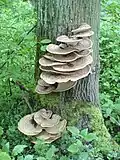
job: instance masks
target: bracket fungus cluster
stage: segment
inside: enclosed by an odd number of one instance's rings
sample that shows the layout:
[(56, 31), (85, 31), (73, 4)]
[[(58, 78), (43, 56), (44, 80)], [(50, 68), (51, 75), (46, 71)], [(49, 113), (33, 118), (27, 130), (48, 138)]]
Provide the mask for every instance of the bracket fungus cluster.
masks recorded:
[(40, 94), (47, 94), (53, 92), (60, 92), (68, 90), (75, 86), (77, 81), (78, 80), (88, 76), (91, 71), (91, 65), (93, 61), (92, 54), (91, 56), (92, 50), (92, 46), (93, 44), (91, 40), (91, 36), (95, 33), (91, 30), (91, 26), (87, 24), (83, 24), (78, 28), (76, 29), (71, 31), (71, 36), (67, 37), (69, 36), (64, 35), (60, 36), (55, 40), (61, 44), (57, 45), (53, 44), (49, 44), (47, 47), (47, 53), (39, 60), (40, 68), (42, 72), (40, 76), (41, 79), (39, 80), (37, 85), (35, 91)]
[(51, 143), (57, 139), (60, 138), (62, 133), (66, 128), (67, 121), (65, 119), (63, 120), (60, 119), (62, 118), (58, 115), (57, 114), (53, 114), (51, 110), (41, 109), (39, 111), (25, 116), (19, 121), (18, 126), (19, 131), (28, 136), (33, 136), (39, 139), (42, 139), (46, 141), (46, 143)]

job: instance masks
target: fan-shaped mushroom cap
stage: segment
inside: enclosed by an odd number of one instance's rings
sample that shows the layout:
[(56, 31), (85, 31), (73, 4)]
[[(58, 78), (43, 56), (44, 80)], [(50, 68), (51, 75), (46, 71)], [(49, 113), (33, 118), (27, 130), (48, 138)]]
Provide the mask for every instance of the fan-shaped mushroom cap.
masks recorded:
[(61, 136), (62, 135), (58, 134), (54, 137), (52, 137), (46, 140), (46, 143), (50, 144), (51, 143), (60, 138)]
[(94, 33), (95, 32), (89, 30), (85, 32), (81, 32), (75, 35), (71, 36), (71, 37), (75, 38), (79, 38), (88, 37), (92, 36)]
[(64, 131), (66, 127), (67, 121), (65, 119), (61, 121), (60, 120), (59, 124), (58, 124), (54, 126), (49, 128), (45, 128), (46, 132), (47, 132), (51, 134), (58, 134)]
[(62, 65), (64, 64), (56, 61), (54, 61), (50, 60), (43, 57), (39, 60), (39, 64), (43, 66), (51, 66), (58, 65)]
[(53, 114), (51, 119), (45, 119), (41, 122), (41, 126), (44, 128), (48, 127), (52, 127), (58, 124), (61, 118), (59, 115), (55, 114)]
[(58, 84), (57, 88), (52, 92), (61, 92), (66, 91), (72, 88), (76, 85), (77, 82), (67, 81), (69, 82), (63, 83), (58, 83)]
[(60, 47), (59, 45), (51, 44), (47, 46), (47, 51), (53, 54), (64, 55), (71, 53), (75, 51), (79, 51), (78, 50), (73, 48), (74, 47), (69, 47), (69, 46), (65, 48)]
[(91, 40), (87, 38), (83, 39), (81, 39), (81, 41), (75, 46), (74, 47), (76, 50), (81, 51), (88, 49), (90, 49), (91, 48), (93, 44)]
[(68, 75), (53, 74), (46, 72), (42, 72), (40, 76), (46, 83), (53, 84), (57, 82), (58, 83), (68, 82), (69, 80), (72, 81), (76, 81), (85, 77), (88, 76), (88, 75), (91, 71), (91, 67), (90, 66), (86, 66), (86, 67), (80, 70), (76, 71), (72, 74)]
[(64, 63), (73, 61), (77, 59), (78, 58), (76, 53), (75, 52), (65, 55), (54, 55), (48, 54), (44, 55), (45, 58), (50, 59), (56, 61), (63, 62)]
[(25, 135), (32, 136), (39, 134), (41, 131), (42, 133), (42, 127), (41, 126), (36, 124), (33, 119), (34, 114), (30, 114), (30, 115), (25, 116), (19, 121), (18, 126), (19, 131), (25, 134)]
[(49, 87), (51, 85), (47, 83), (41, 79), (38, 80), (38, 85), (41, 86)]
[[(43, 71), (51, 73), (55, 73), (64, 75), (68, 75), (72, 73), (66, 72), (62, 72), (54, 70), (53, 67), (48, 67), (40, 66), (40, 69)], [(49, 85), (50, 85), (50, 84), (49, 83)]]
[(38, 139), (48, 140), (51, 136), (52, 135), (46, 132), (47, 131), (43, 131), (35, 137)]
[(47, 110), (43, 108), (44, 109), (41, 109), (37, 112), (36, 112), (34, 116), (39, 116), (37, 117), (42, 116), (42, 118), (49, 119), (52, 115), (52, 111), (51, 110)]
[(55, 135), (45, 132), (47, 131), (42, 131), (41, 133), (36, 136), (36, 138), (46, 140), (51, 139), (49, 138), (53, 139), (61, 135), (57, 134), (53, 134)]
[(36, 92), (39, 94), (48, 94), (52, 92), (54, 90), (55, 90), (56, 87), (54, 85), (44, 86), (37, 85), (35, 89), (35, 93)]
[(52, 115), (52, 111), (43, 109), (40, 110), (34, 114), (34, 120), (37, 124), (41, 125), (41, 124), (46, 118), (48, 120)]
[(65, 55), (53, 55), (49, 53), (45, 54), (44, 57), (53, 61), (56, 61), (65, 63), (74, 61), (79, 58), (82, 57), (89, 55), (92, 51), (93, 50), (86, 49), (84, 50), (83, 50), (79, 52), (75, 52)]
[(81, 51), (77, 53), (76, 53), (79, 58), (88, 56), (88, 55), (92, 53), (94, 51), (91, 49), (86, 49)]
[(85, 23), (83, 23), (80, 27), (71, 31), (73, 34), (78, 34), (78, 33), (87, 31), (91, 29), (91, 26)]
[(62, 66), (56, 65), (58, 66), (53, 66), (54, 69), (58, 71), (65, 72), (70, 72), (79, 70), (85, 67), (93, 62), (93, 59), (91, 55), (88, 55), (88, 56), (80, 58), (72, 62), (66, 64)]
[(63, 35), (56, 38), (58, 39), (55, 39), (59, 42), (65, 43), (71, 45), (76, 45), (80, 40), (72, 38), (67, 37), (69, 36)]
[(52, 118), (51, 119), (49, 118), (46, 119), (41, 116), (40, 112), (36, 113), (34, 116), (34, 120), (35, 120), (37, 124), (41, 125), (43, 128), (48, 127), (53, 127), (53, 126), (58, 124), (61, 118), (59, 115), (53, 114)]

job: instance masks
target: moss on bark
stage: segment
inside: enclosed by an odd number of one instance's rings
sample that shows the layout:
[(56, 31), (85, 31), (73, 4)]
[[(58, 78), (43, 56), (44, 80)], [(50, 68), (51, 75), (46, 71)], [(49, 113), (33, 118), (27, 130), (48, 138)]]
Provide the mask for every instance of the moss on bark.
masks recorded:
[(59, 94), (53, 93), (45, 95), (37, 95), (37, 100), (41, 107), (44, 108), (42, 107), (48, 108), (53, 110), (55, 107), (59, 105)]
[(104, 120), (101, 111), (98, 107), (96, 107), (91, 104), (84, 103), (79, 101), (80, 102), (73, 102), (69, 104), (67, 104), (64, 108), (64, 113), (63, 111), (61, 112), (62, 114), (60, 115), (68, 120), (68, 125), (77, 125), (81, 129), (85, 128), (89, 128), (89, 131), (92, 132), (96, 133), (97, 138), (95, 142), (95, 147), (97, 148), (104, 153), (107, 153), (109, 151), (118, 151), (120, 149), (118, 144), (114, 141), (112, 140), (111, 136), (108, 131), (104, 123)]

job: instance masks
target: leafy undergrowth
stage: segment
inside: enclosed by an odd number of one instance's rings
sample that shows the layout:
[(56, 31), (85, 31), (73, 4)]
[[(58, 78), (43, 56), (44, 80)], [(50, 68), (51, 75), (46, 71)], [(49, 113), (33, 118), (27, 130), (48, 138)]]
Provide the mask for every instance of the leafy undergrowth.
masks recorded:
[(100, 47), (100, 57), (101, 63), (100, 90), (101, 94), (100, 97), (103, 114), (105, 121), (105, 123), (110, 133), (115, 140), (120, 144), (120, 129), (119, 131), (120, 125), (120, 78), (119, 80), (120, 74), (120, 64), (119, 66), (120, 59), (120, 55), (119, 57), (120, 51), (120, 46), (119, 48), (120, 43), (119, 39), (120, 35), (120, 27), (119, 23), (120, 19), (119, 13), (120, 7), (120, 1), (116, 0), (112, 1), (113, 0), (106, 1), (108, 0), (104, 0), (102, 1), (101, 24), (101, 28)]
[[(92, 139), (90, 142), (81, 137), (81, 132), (76, 129), (79, 134), (75, 136), (71, 132), (69, 128), (62, 138), (52, 145), (47, 145), (42, 141), (38, 141), (34, 148), (34, 146), (29, 138), (23, 135), (19, 132), (17, 128), (17, 124), (21, 117), (31, 112), (31, 111), (26, 102), (26, 99), (29, 99), (29, 96), (26, 98), (26, 94), (23, 93), (15, 83), (20, 84), (24, 84), (26, 88), (34, 89), (34, 70), (35, 48), (36, 47), (34, 33), (35, 16), (33, 9), (29, 3), (25, 2), (20, 1), (22, 0), (7, 1), (9, 0), (1, 0), (0, 3), (1, 10), (0, 15), (0, 73), (0, 124), (2, 127), (0, 130), (1, 139), (0, 142), (0, 160), (10, 160), (12, 157), (12, 160), (48, 160), (47, 156), (48, 157), (52, 157), (52, 160), (78, 160), (78, 155), (80, 159), (85, 160), (105, 160), (116, 160), (120, 158), (120, 156), (115, 152), (108, 151), (110, 152), (106, 155), (103, 155), (99, 149), (94, 147), (94, 142), (97, 137)], [(116, 142), (120, 144), (120, 99), (119, 95), (120, 91), (119, 79), (120, 71), (120, 66), (118, 65), (120, 61), (119, 37), (120, 35), (119, 20), (120, 0), (102, 0), (102, 6), (100, 48), (101, 71), (100, 82), (101, 102), (101, 106), (106, 125), (112, 137)], [(32, 101), (33, 106), (37, 105)], [(28, 32), (33, 28), (32, 32)], [(80, 135), (80, 142), (78, 139)], [(93, 133), (87, 133), (88, 135)], [(36, 110), (36, 107), (33, 108)]]
[[(9, 142), (4, 140), (4, 132), (2, 129), (2, 127), (0, 127), (0, 142), (1, 140), (0, 149), (1, 147), (0, 155), (0, 159), (3, 160), (51, 160), (100, 160), (109, 159), (107, 160), (119, 159), (119, 153), (110, 151), (109, 154), (105, 155), (102, 154), (99, 149), (94, 147), (94, 144), (98, 137), (93, 133), (89, 133), (88, 130), (89, 129), (86, 129), (79, 131), (76, 127), (72, 126), (68, 126), (62, 137), (56, 143), (50, 144), (46, 144), (42, 139), (37, 141), (35, 145), (34, 146), (31, 144), (30, 143), (26, 144), (25, 142), (29, 141), (23, 137), (25, 143), (11, 147)], [(3, 134), (3, 138), (2, 136)]]

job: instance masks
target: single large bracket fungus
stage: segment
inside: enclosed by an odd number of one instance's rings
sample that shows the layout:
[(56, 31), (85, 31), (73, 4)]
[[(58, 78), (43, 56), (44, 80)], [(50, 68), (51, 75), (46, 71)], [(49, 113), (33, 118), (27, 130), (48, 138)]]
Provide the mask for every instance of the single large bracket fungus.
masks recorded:
[(46, 141), (48, 143), (50, 143), (61, 137), (62, 133), (64, 132), (66, 128), (67, 122), (65, 119), (61, 121), (61, 117), (59, 115), (55, 114), (53, 114), (51, 110), (41, 109), (39, 111), (25, 116), (19, 121), (18, 126), (19, 131), (28, 136), (32, 136), (37, 138), (38, 139), (42, 139)]
[(49, 44), (47, 47), (47, 53), (39, 60), (40, 68), (42, 72), (40, 76), (41, 79), (39, 80), (37, 85), (35, 91), (40, 94), (48, 94), (52, 92), (62, 92), (68, 90), (72, 88), (76, 85), (77, 80), (84, 78), (90, 74), (91, 72), (91, 65), (93, 61), (92, 55), (90, 54), (94, 51), (92, 51), (92, 46), (93, 44), (91, 40), (91, 36), (95, 33), (91, 30), (91, 26), (85, 23), (83, 23), (80, 27), (71, 31), (71, 36), (63, 35), (60, 36), (56, 38), (57, 42), (61, 43), (59, 45), (53, 44)]

